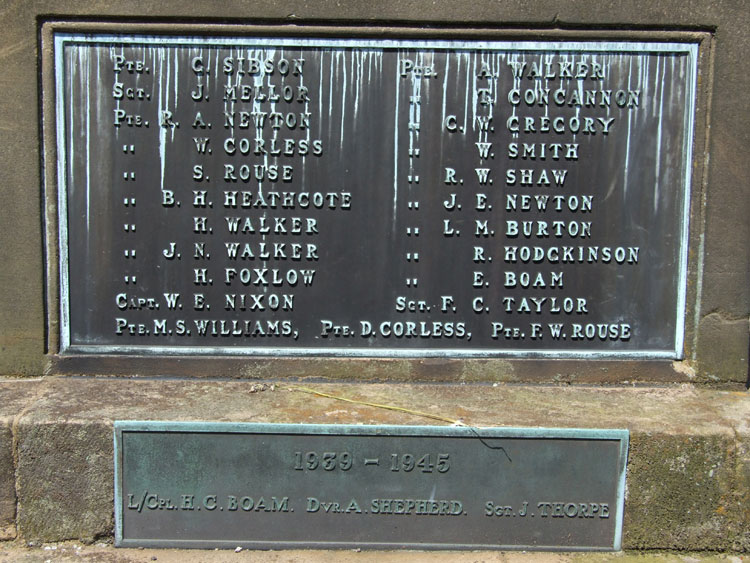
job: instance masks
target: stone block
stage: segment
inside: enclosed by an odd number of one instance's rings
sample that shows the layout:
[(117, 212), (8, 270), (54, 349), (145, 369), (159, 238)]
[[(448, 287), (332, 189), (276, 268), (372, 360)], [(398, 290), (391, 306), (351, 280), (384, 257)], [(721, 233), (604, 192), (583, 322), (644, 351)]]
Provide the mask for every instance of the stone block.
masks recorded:
[(750, 419), (746, 418), (740, 423), (737, 435), (737, 452), (736, 456), (737, 468), (737, 481), (732, 492), (732, 500), (733, 506), (740, 514), (742, 524), (732, 538), (731, 549), (740, 552), (750, 552)]
[(304, 384), (315, 391), (352, 400), (348, 402), (308, 392), (302, 385), (231, 381), (168, 381), (49, 378), (37, 385), (41, 388), (32, 407), (27, 409), (17, 426), (18, 455), (17, 488), (19, 497), (18, 534), (25, 540), (93, 539), (110, 536), (113, 528), (113, 420), (167, 420), (365, 424), (447, 424), (456, 419), (470, 426), (629, 428), (631, 435), (623, 543), (626, 549), (748, 550), (750, 479), (750, 432), (745, 421), (750, 420), (750, 394), (743, 392), (700, 390), (692, 387), (598, 388), (569, 386), (349, 384)]
[(731, 494), (734, 477), (734, 438), (730, 433), (708, 436), (674, 435), (652, 432), (641, 432), (631, 435), (627, 480), (626, 513), (624, 533), (624, 549), (661, 549), (722, 550), (728, 545), (732, 536), (742, 525), (741, 513), (731, 504)]
[(698, 372), (700, 378), (712, 382), (729, 382), (746, 383), (748, 376), (748, 355), (747, 338), (749, 325), (747, 318), (735, 319), (728, 319), (718, 313), (713, 313), (703, 318), (700, 324), (700, 334), (698, 344)]
[(14, 538), (16, 534), (15, 522), (16, 508), (15, 473), (13, 458), (13, 443), (11, 425), (6, 419), (0, 423), (0, 540), (5, 540)]
[(17, 521), (20, 535), (26, 540), (57, 541), (68, 539), (87, 541), (113, 535), (113, 439), (111, 422), (72, 422), (62, 417), (57, 420), (41, 421), (33, 418), (20, 423), (18, 427), (18, 478), (17, 482), (19, 501)]
[(33, 401), (34, 396), (42, 387), (39, 380), (0, 380), (0, 540), (14, 539), (16, 535), (17, 498), (15, 482), (15, 459), (13, 431), (14, 423), (23, 412)]

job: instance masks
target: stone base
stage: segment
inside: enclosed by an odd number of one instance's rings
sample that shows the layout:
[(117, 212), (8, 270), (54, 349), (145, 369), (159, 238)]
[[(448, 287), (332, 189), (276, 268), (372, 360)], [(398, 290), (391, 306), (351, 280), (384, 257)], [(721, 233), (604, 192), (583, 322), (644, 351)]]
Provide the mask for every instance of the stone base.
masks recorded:
[[(457, 421), (473, 426), (625, 428), (631, 431), (623, 541), (624, 549), (653, 549), (750, 551), (750, 393), (743, 391), (716, 391), (684, 385), (676, 387), (611, 387), (483, 385), (280, 383), (238, 381), (46, 378), (31, 380), (0, 380), (0, 538), (30, 541), (94, 540), (113, 536), (113, 420), (159, 420), (343, 424), (439, 425)], [(360, 402), (348, 402), (313, 394), (311, 390)], [(398, 411), (365, 404), (361, 402), (398, 407)]]

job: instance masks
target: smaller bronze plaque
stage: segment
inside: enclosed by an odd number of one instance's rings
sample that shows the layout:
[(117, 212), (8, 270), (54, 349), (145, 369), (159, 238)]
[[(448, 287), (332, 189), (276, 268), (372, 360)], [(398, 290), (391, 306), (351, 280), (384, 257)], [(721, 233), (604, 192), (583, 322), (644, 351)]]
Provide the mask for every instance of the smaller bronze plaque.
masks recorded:
[(115, 422), (115, 505), (117, 546), (224, 548), (353, 548), (620, 550), (626, 465), (629, 435), (627, 430), (309, 425), (149, 422), (121, 422)]

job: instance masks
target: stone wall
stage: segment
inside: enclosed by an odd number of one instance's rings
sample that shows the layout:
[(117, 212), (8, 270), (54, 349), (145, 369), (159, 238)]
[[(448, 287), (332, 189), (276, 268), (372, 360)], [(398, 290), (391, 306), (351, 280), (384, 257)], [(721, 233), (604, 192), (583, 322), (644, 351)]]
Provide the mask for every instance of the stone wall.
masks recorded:
[[(743, 2), (625, 2), (607, 6), (594, 2), (571, 2), (553, 5), (542, 2), (513, 2), (441, 3), (426, 10), (421, 2), (348, 3), (343, 9), (333, 2), (255, 2), (250, 5), (230, 3), (129, 2), (89, 5), (66, 1), (49, 3), (7, 2), (3, 11), (7, 24), (0, 55), (3, 61), (1, 118), (6, 135), (1, 148), (0, 250), (2, 259), (0, 313), (0, 374), (30, 376), (46, 373), (90, 373), (129, 374), (133, 364), (112, 365), (111, 359), (100, 358), (92, 362), (56, 356), (58, 323), (56, 270), (45, 268), (46, 229), (54, 225), (54, 216), (44, 209), (41, 160), (40, 29), (44, 21), (71, 21), (84, 27), (90, 22), (151, 23), (164, 30), (172, 23), (270, 24), (297, 27), (315, 23), (336, 26), (383, 26), (383, 32), (401, 27), (459, 28), (464, 36), (491, 29), (501, 36), (560, 38), (591, 37), (647, 38), (659, 40), (665, 33), (701, 41), (692, 195), (689, 276), (684, 362), (617, 362), (602, 369), (581, 362), (533, 363), (512, 360), (449, 362), (432, 365), (417, 361), (358, 363), (355, 370), (345, 361), (323, 361), (304, 368), (304, 375), (337, 378), (373, 377), (407, 380), (455, 380), (462, 377), (498, 381), (688, 381), (711, 383), (746, 383), (747, 375), (749, 291), (748, 278), (748, 162), (743, 153), (748, 143), (748, 111), (742, 94), (748, 86), (747, 58), (748, 18)], [(198, 375), (205, 370), (205, 362), (190, 360), (180, 363), (138, 362), (140, 373)], [(267, 361), (217, 364), (225, 375), (257, 377), (267, 372)], [(273, 373), (299, 373), (299, 362), (274, 362)], [(55, 173), (54, 165), (47, 168), (48, 176)]]

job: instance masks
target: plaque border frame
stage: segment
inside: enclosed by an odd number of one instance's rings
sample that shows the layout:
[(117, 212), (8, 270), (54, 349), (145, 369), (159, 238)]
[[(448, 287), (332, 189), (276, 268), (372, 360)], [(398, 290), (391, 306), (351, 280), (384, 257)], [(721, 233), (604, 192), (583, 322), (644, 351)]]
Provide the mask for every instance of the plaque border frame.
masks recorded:
[(621, 551), (624, 516), (624, 507), (630, 432), (626, 429), (548, 428), (530, 427), (494, 427), (402, 425), (293, 424), (288, 423), (167, 421), (115, 420), (113, 426), (115, 547), (203, 548), (207, 542), (203, 540), (131, 540), (123, 537), (122, 471), (123, 458), (123, 432), (155, 432), (318, 435), (359, 436), (461, 437), (476, 438), (479, 431), (482, 438), (511, 438), (581, 440), (616, 440), (620, 442), (617, 463), (615, 509), (612, 513), (616, 519), (612, 547), (584, 546), (555, 546), (415, 543), (396, 542), (392, 544), (361, 544), (354, 542), (277, 542), (216, 540), (211, 548), (230, 549), (240, 544), (256, 549), (348, 549), (361, 547), (366, 549), (483, 550), (512, 550), (598, 552)]

